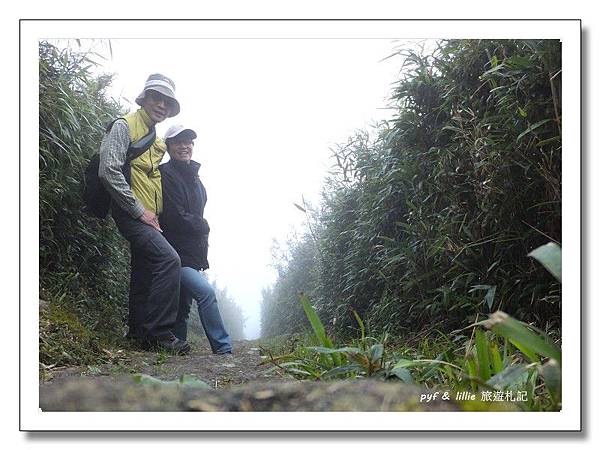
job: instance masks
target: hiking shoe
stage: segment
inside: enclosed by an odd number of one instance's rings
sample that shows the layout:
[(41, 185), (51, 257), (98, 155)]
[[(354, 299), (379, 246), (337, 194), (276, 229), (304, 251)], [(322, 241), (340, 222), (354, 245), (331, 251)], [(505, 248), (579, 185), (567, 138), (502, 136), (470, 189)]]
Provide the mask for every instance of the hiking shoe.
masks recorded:
[(180, 340), (172, 334), (158, 338), (154, 338), (151, 342), (151, 346), (159, 350), (164, 350), (170, 353), (181, 355), (187, 354), (191, 349), (190, 345), (185, 341)]

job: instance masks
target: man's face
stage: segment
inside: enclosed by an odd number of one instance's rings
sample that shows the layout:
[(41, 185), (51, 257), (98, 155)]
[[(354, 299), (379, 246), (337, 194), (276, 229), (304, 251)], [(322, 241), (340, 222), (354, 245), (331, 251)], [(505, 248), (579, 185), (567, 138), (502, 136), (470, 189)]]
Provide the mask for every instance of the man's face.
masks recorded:
[(182, 133), (183, 136), (177, 136), (169, 140), (168, 145), (168, 150), (170, 157), (176, 160), (188, 162), (191, 160), (193, 152), (194, 142), (190, 136), (186, 136), (185, 133)]
[(143, 108), (152, 120), (157, 123), (161, 122), (166, 119), (170, 111), (174, 108), (174, 104), (173, 100), (154, 90), (148, 90), (144, 97), (143, 104)]

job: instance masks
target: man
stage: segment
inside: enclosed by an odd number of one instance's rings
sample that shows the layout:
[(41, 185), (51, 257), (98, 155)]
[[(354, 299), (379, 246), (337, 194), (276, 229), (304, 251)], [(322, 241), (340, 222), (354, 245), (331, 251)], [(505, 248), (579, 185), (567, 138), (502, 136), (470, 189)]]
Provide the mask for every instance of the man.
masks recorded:
[(213, 353), (219, 355), (232, 353), (231, 339), (224, 326), (218, 307), (215, 292), (201, 271), (208, 269), (209, 265), (207, 260), (208, 236), (210, 229), (204, 217), (204, 210), (207, 199), (206, 191), (198, 176), (200, 164), (192, 159), (194, 140), (197, 136), (194, 130), (178, 125), (173, 125), (167, 131), (165, 138), (170, 160), (160, 166), (164, 206), (160, 221), (165, 237), (181, 257), (181, 292), (178, 313), (173, 333), (181, 340), (185, 340), (187, 335), (187, 320), (191, 306), (192, 298), (196, 300), (199, 316)]
[(172, 332), (178, 308), (180, 273), (180, 259), (176, 252), (162, 235), (158, 217), (162, 210), (162, 193), (160, 172), (158, 166), (166, 150), (165, 143), (158, 138), (144, 153), (131, 161), (127, 161), (127, 152), (130, 145), (144, 137), (160, 122), (179, 113), (180, 106), (175, 96), (175, 86), (172, 80), (162, 74), (154, 74), (149, 76), (141, 93), (135, 100), (140, 109), (115, 121), (103, 139), (100, 149), (99, 177), (112, 198), (112, 215), (121, 234), (129, 241), (131, 249), (131, 270), (129, 300), (129, 336), (146, 348), (162, 348), (170, 352), (183, 354), (190, 350), (187, 342), (177, 339)]

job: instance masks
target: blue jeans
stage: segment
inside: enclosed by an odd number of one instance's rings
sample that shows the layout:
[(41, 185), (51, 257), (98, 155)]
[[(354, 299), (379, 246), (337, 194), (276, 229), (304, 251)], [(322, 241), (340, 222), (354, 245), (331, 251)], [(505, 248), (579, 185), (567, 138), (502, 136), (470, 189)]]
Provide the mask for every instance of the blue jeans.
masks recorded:
[(182, 267), (180, 272), (181, 276), (181, 289), (178, 314), (173, 332), (178, 339), (187, 340), (187, 321), (191, 307), (192, 298), (196, 300), (199, 316), (213, 353), (219, 354), (231, 352), (232, 348), (231, 339), (225, 328), (218, 308), (216, 296), (214, 290), (203, 274), (195, 269), (188, 267)]

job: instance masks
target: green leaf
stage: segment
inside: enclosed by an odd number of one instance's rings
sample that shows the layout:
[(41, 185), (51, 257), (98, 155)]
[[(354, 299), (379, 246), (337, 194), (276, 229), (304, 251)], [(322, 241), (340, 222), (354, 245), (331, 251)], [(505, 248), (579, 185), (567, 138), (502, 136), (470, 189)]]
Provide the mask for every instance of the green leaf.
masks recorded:
[(474, 379), (478, 378), (477, 374), (476, 365), (474, 358), (470, 355), (465, 359), (466, 369), (468, 370), (466, 370), (470, 378), (471, 388), (474, 390), (478, 389), (475, 382)]
[(498, 348), (497, 344), (494, 342), (490, 342), (489, 350), (490, 354), (493, 373), (496, 374), (503, 370), (503, 361)]
[(446, 365), (462, 371), (462, 369), (456, 365), (442, 360), (435, 360), (425, 359), (415, 360), (399, 359), (396, 363), (392, 369), (393, 370), (397, 368), (404, 368), (417, 366), (430, 365)]
[(467, 292), (471, 293), (474, 292), (478, 290), (487, 290), (486, 294), (484, 298), (484, 302), (487, 304), (489, 309), (491, 310), (494, 301), (496, 289), (496, 286), (484, 285), (475, 285)]
[(561, 352), (559, 348), (553, 344), (546, 341), (544, 338), (530, 330), (526, 325), (501, 311), (497, 311), (491, 315), (489, 319), (484, 321), (484, 325), (498, 334), (507, 338), (516, 346), (525, 353), (532, 362), (537, 362), (536, 354), (548, 357), (553, 358), (560, 363), (561, 359)]
[(185, 386), (193, 387), (196, 388), (209, 389), (211, 388), (207, 383), (189, 375), (185, 374), (179, 378), (179, 384)]
[(527, 117), (527, 112), (523, 109), (520, 107), (518, 107), (518, 111), (520, 115), (520, 116), (524, 118)]
[[(312, 306), (307, 296), (301, 293), (300, 299), (305, 313), (317, 338), (323, 347), (333, 348), (333, 345), (331, 341), (327, 336), (323, 325), (316, 312)], [(334, 365), (340, 365), (341, 361), (338, 354), (332, 354), (331, 357)]]
[(352, 312), (359, 326), (361, 333), (361, 342), (364, 341), (365, 337), (365, 328), (364, 324), (362, 320), (356, 311), (357, 310), (352, 309)]
[(307, 350), (316, 351), (314, 352), (325, 354), (348, 353), (361, 353), (360, 349), (356, 347), (350, 347), (332, 348), (324, 347), (312, 346), (310, 347), (302, 347)]
[(527, 255), (534, 258), (544, 266), (558, 281), (562, 281), (561, 266), (561, 248), (556, 244), (551, 242), (537, 248)]
[(166, 383), (168, 383), (164, 381), (145, 374), (134, 374), (133, 377), (134, 382), (144, 385), (162, 385)]
[(315, 311), (310, 303), (309, 299), (303, 294), (301, 294), (300, 299), (305, 313), (317, 338), (321, 345), (325, 347), (331, 348), (333, 347), (331, 342), (327, 336), (323, 325)]
[(488, 290), (484, 298), (484, 300), (488, 306), (488, 307), (491, 311), (494, 300), (496, 290), (496, 286), (491, 286)]
[(488, 347), (489, 345), (488, 340), (484, 332), (478, 329), (475, 334), (475, 341), (477, 353), (477, 357), (479, 368), (479, 377), (484, 380), (488, 380), (491, 376), (490, 368), (489, 353)]
[(372, 345), (369, 351), (369, 359), (374, 362), (378, 361), (382, 358), (383, 354), (384, 347), (383, 344), (376, 344)]
[(522, 138), (534, 130), (547, 123), (553, 120), (554, 119), (545, 119), (543, 120), (538, 122), (534, 124), (529, 126), (526, 130), (519, 135), (516, 140), (517, 142), (521, 140), (521, 138)]
[(551, 359), (543, 365), (540, 369), (540, 373), (544, 379), (545, 386), (549, 393), (555, 405), (561, 404), (561, 370), (560, 366), (556, 360)]
[[(317, 374), (304, 370), (292, 367), (290, 367), (285, 369), (287, 373), (308, 377), (317, 378), (321, 377)], [(273, 369), (277, 369), (276, 367)]]
[(540, 147), (554, 142), (558, 142), (561, 141), (561, 136), (555, 136), (551, 138), (550, 138), (540, 141), (535, 145), (538, 147)]
[(497, 65), (483, 73), (481, 76), (482, 79), (485, 79), (489, 75), (499, 71), (499, 70), (504, 68), (505, 67), (504, 64), (500, 63), (502, 64)]
[(392, 370), (399, 368), (400, 368), (410, 367), (415, 366), (420, 364), (415, 364), (413, 360), (401, 359), (399, 359), (394, 366)]
[[(313, 367), (309, 364), (305, 363), (301, 361), (292, 361), (279, 364), (278, 365), (289, 373), (302, 375), (307, 376), (314, 378), (321, 378), (321, 370), (317, 367)], [(273, 368), (276, 369), (277, 367)]]
[(208, 384), (189, 375), (183, 375), (177, 380), (167, 381), (158, 379), (146, 374), (134, 374), (133, 377), (134, 382), (144, 385), (151, 385), (174, 386), (187, 386), (197, 388), (208, 389), (212, 389)]
[(357, 364), (350, 364), (348, 365), (338, 366), (325, 372), (322, 376), (324, 379), (335, 378), (355, 373), (359, 374), (365, 371), (362, 366)]
[(395, 376), (401, 380), (405, 383), (410, 384), (414, 384), (414, 380), (409, 371), (405, 368), (397, 367), (399, 368), (393, 368), (390, 372), (391, 375)]
[(294, 206), (301, 211), (305, 213), (306, 213), (306, 209), (294, 202), (293, 201)]
[(487, 384), (498, 389), (503, 389), (512, 385), (517, 381), (521, 379), (524, 373), (525, 373), (532, 367), (529, 365), (521, 364), (517, 364), (506, 367), (507, 368), (495, 375), (487, 381)]

